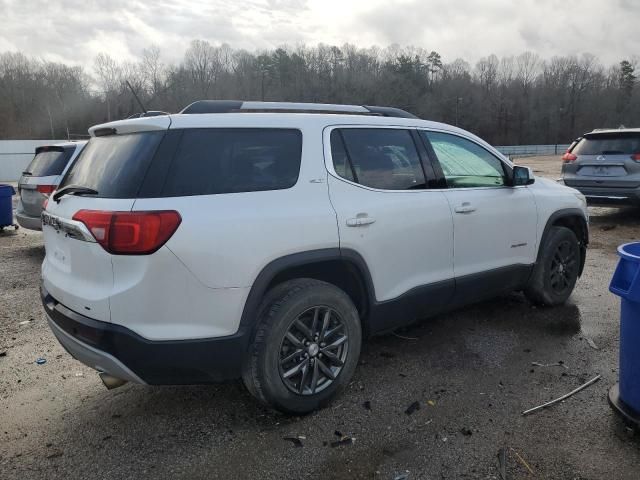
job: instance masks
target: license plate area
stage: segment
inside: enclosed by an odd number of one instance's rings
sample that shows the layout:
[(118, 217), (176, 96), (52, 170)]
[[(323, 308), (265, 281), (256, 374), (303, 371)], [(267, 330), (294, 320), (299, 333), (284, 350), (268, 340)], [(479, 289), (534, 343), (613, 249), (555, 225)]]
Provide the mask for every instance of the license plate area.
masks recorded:
[(627, 174), (626, 169), (622, 166), (600, 165), (585, 165), (578, 170), (577, 174), (582, 176), (605, 177), (612, 177), (623, 176)]

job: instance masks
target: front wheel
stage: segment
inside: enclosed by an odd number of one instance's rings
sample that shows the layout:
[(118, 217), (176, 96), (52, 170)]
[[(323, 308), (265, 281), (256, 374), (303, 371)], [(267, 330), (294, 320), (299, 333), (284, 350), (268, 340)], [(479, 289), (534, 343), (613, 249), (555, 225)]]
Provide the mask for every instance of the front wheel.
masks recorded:
[(304, 414), (322, 407), (348, 383), (354, 372), (359, 358), (362, 335), (358, 313), (352, 301), (342, 290), (328, 283), (310, 279), (296, 279), (275, 287), (267, 296), (260, 311), (259, 324), (243, 370), (243, 380), (249, 391), (265, 404), (286, 413)]
[(541, 305), (552, 306), (564, 303), (572, 292), (577, 281), (580, 267), (580, 245), (573, 231), (565, 227), (559, 226), (553, 226), (550, 230), (543, 243), (540, 247), (541, 251), (533, 273), (528, 285), (525, 290), (525, 295), (533, 302)]

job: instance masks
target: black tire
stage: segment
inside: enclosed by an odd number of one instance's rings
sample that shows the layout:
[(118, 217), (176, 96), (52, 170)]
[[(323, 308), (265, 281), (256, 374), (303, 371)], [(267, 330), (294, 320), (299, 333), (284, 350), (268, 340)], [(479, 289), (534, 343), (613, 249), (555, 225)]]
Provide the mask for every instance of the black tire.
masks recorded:
[[(361, 327), (358, 313), (353, 303), (346, 293), (329, 283), (311, 279), (296, 279), (280, 284), (267, 294), (259, 311), (258, 325), (243, 368), (243, 381), (250, 393), (267, 406), (288, 414), (305, 414), (323, 407), (351, 380), (359, 359), (362, 337)], [(326, 342), (336, 339), (341, 342), (338, 347), (324, 343), (311, 340), (308, 345), (292, 343), (292, 331), (296, 341), (307, 338), (303, 333), (311, 334), (314, 326), (318, 324), (321, 329), (319, 336), (329, 335)], [(284, 377), (301, 364), (303, 368), (289, 378)], [(303, 327), (311, 325), (307, 330), (297, 330), (301, 322)], [(324, 373), (327, 369), (336, 379), (332, 379)], [(282, 361), (291, 356), (295, 357), (288, 363)], [(328, 318), (325, 326), (324, 318)]]
[(580, 246), (576, 236), (572, 230), (561, 226), (552, 226), (540, 247), (537, 263), (527, 286), (524, 292), (528, 299), (535, 304), (546, 306), (553, 306), (563, 304), (570, 296), (578, 279), (581, 259)]

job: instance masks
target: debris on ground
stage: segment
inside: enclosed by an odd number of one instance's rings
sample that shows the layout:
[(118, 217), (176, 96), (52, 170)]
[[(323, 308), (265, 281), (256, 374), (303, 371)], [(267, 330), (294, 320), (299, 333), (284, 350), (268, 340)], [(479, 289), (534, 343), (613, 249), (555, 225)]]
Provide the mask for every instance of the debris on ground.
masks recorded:
[(506, 448), (500, 448), (500, 449), (497, 455), (498, 459), (500, 476), (502, 480), (507, 480), (507, 453)]
[(32, 319), (28, 320), (27, 320), (19, 322), (20, 327), (21, 326), (26, 325), (30, 323), (31, 323)]
[(534, 412), (548, 407), (560, 402), (566, 399), (584, 389), (600, 380), (601, 375), (597, 375), (597, 376), (588, 381), (572, 391), (558, 398), (544, 404), (529, 409), (522, 412), (522, 415), (526, 415)]
[(75, 372), (75, 377), (83, 377), (84, 375), (84, 373), (82, 372), (77, 372), (76, 374)]
[(299, 448), (303, 447), (302, 439), (303, 440), (307, 438), (303, 436), (298, 436), (296, 437), (283, 437), (283, 440), (292, 442), (293, 446), (297, 448)]
[(405, 411), (405, 414), (410, 415), (421, 408), (420, 402), (416, 401), (409, 405)]
[(428, 405), (433, 407), (434, 405), (435, 407), (436, 403), (434, 400), (428, 400), (427, 403)]
[(57, 450), (47, 455), (46, 456), (47, 459), (51, 459), (63, 456), (64, 452), (60, 450)]
[(6, 351), (2, 351), (1, 353), (0, 351), (0, 357), (4, 357), (8, 354), (7, 353)]
[(460, 429), (460, 432), (465, 436), (470, 436), (474, 433), (473, 432), (470, 428), (464, 427)]
[(528, 470), (530, 474), (535, 475), (533, 470), (520, 454), (514, 449), (511, 446), (510, 449), (516, 456), (522, 465)]
[(416, 337), (410, 337), (401, 335), (394, 332), (391, 334), (398, 338), (406, 340), (410, 340), (415, 341), (420, 339)]
[(370, 401), (366, 401), (361, 405), (367, 410), (371, 410), (371, 403)]
[(564, 363), (563, 361), (561, 361), (554, 363), (544, 364), (540, 362), (531, 362), (532, 367), (533, 366), (542, 367), (547, 367), (560, 366), (566, 369), (568, 369), (568, 368)]
[(47, 360), (45, 358), (39, 357), (41, 358), (37, 358), (35, 362), (36, 364), (41, 365), (45, 364)]
[(604, 225), (600, 227), (600, 230), (605, 231), (609, 231), (614, 229), (618, 226), (616, 225)]
[(592, 339), (588, 337), (584, 337), (586, 341), (590, 347), (596, 350), (599, 350), (599, 348)]
[(404, 474), (400, 474), (394, 477), (394, 480), (406, 480), (409, 478), (409, 474), (407, 473), (402, 473)]
[(344, 445), (349, 445), (354, 443), (356, 439), (355, 437), (352, 437), (348, 435), (343, 435), (340, 431), (336, 430), (334, 433), (338, 438), (339, 436), (339, 440), (330, 443), (330, 447), (333, 448)]

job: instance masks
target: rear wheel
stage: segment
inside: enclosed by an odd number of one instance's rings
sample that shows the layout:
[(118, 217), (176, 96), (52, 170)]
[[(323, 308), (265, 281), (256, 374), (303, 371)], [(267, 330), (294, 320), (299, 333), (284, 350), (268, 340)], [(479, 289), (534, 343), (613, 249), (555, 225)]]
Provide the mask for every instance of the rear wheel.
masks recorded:
[(565, 227), (559, 226), (553, 226), (540, 248), (541, 252), (528, 286), (525, 290), (525, 295), (534, 303), (551, 306), (564, 303), (572, 292), (578, 278), (580, 263), (580, 245), (573, 231)]
[(327, 404), (351, 378), (357, 364), (360, 351), (361, 331), (357, 310), (345, 292), (330, 284), (312, 279), (299, 279), (290, 281), (278, 286), (268, 294), (262, 307), (257, 331), (243, 370), (243, 380), (249, 391), (265, 404), (286, 413), (302, 414), (310, 412)]

